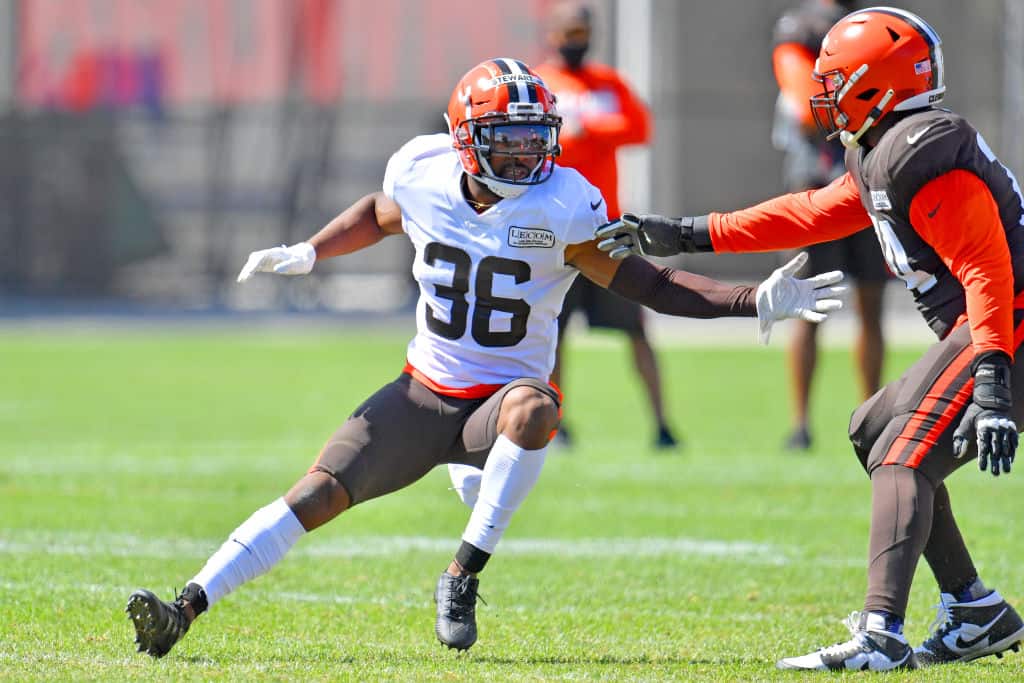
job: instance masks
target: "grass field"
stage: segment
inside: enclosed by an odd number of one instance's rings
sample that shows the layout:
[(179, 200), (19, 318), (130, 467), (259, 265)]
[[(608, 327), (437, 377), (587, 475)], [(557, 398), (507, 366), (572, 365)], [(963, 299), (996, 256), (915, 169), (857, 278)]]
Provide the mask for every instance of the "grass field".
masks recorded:
[[(432, 586), (456, 549), (467, 515), (440, 468), (406, 491), (360, 506), (303, 540), (276, 569), (220, 602), (164, 660), (135, 654), (123, 603), (132, 589), (146, 586), (169, 598), (250, 512), (280, 495), (309, 465), (321, 444), (359, 400), (399, 373), (406, 339), (401, 334), (131, 331), (113, 329), (96, 333), (0, 331), (0, 679), (477, 681), (536, 680), (794, 680), (806, 677), (774, 670), (775, 659), (846, 639), (840, 619), (862, 604), (869, 487), (845, 439), (845, 424), (856, 399), (845, 351), (825, 352), (816, 397), (816, 448), (809, 456), (780, 452), (788, 412), (781, 341), (766, 349), (665, 348), (661, 354), (671, 412), (687, 443), (681, 455), (660, 455), (646, 449), (653, 431), (618, 337), (571, 346), (567, 412), (579, 444), (575, 449), (551, 454), (542, 477), (481, 579), (480, 642), (461, 657), (441, 647), (433, 636)], [(995, 481), (972, 468), (955, 475), (949, 487), (983, 577), (1019, 606), (1024, 603), (1021, 551), (1024, 481), (1020, 473)], [(889, 676), (885, 680), (1024, 680), (1024, 654), (957, 667)], [(923, 565), (912, 595), (907, 631), (915, 643), (926, 634), (938, 596)], [(907, 349), (890, 354), (891, 376), (918, 354)]]

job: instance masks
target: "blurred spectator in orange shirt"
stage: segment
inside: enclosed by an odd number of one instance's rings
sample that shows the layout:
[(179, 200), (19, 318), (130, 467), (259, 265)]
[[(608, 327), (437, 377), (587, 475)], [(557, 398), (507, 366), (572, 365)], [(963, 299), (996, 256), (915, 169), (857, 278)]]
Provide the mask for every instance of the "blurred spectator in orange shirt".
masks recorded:
[[(574, 168), (600, 190), (607, 204), (607, 212), (610, 219), (620, 215), (616, 150), (623, 145), (649, 143), (652, 131), (651, 118), (646, 106), (612, 67), (586, 60), (593, 30), (593, 10), (581, 2), (560, 2), (553, 7), (548, 24), (548, 42), (553, 52), (552, 60), (536, 68), (557, 98), (558, 111), (564, 119), (560, 134), (562, 153), (557, 162), (561, 165)], [(560, 320), (560, 338), (552, 380), (559, 384), (563, 365), (561, 349), (567, 321), (574, 310), (580, 309), (586, 314), (589, 326), (617, 329), (626, 333), (630, 339), (635, 367), (644, 383), (656, 423), (655, 448), (672, 448), (678, 445), (665, 419), (660, 375), (655, 355), (647, 337), (641, 307), (591, 283), (585, 278), (577, 278), (566, 298)], [(570, 445), (569, 433), (563, 422), (555, 443)]]
[[(772, 136), (774, 146), (784, 153), (783, 180), (786, 191), (794, 192), (823, 187), (844, 172), (843, 148), (839, 140), (828, 141), (817, 131), (809, 103), (810, 96), (820, 94), (822, 87), (811, 76), (824, 35), (837, 21), (854, 9), (857, 3), (851, 0), (803, 0), (800, 4), (784, 13), (774, 27), (772, 62), (779, 91)], [(884, 342), (881, 322), (884, 288), (889, 275), (873, 231), (866, 229), (845, 238), (808, 247), (809, 259), (805, 269), (812, 273), (842, 270), (854, 281), (854, 307), (859, 319), (859, 333), (854, 342), (854, 353), (862, 398), (868, 398), (879, 389), (884, 355)], [(788, 450), (805, 451), (811, 448), (812, 437), (809, 425), (809, 401), (817, 360), (817, 323), (796, 320), (789, 348), (789, 369), (793, 411), (793, 426), (783, 445)]]

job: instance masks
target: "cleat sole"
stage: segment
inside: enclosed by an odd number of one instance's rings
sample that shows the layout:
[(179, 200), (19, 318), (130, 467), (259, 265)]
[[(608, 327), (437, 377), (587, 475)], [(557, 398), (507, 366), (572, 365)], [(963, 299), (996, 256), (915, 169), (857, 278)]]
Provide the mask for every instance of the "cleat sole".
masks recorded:
[(995, 655), (997, 659), (1002, 659), (1007, 651), (1017, 652), (1020, 648), (1021, 638), (1024, 637), (1024, 626), (1012, 634), (1002, 640), (992, 644), (991, 646), (973, 656), (963, 658), (959, 661), (965, 662), (972, 661), (991, 655)]
[(163, 653), (158, 652), (154, 646), (153, 640), (156, 634), (156, 620), (153, 614), (153, 608), (149, 600), (157, 601), (156, 596), (146, 591), (137, 591), (130, 596), (125, 612), (128, 613), (136, 632), (135, 642), (138, 646), (137, 651), (146, 653), (155, 658), (159, 658)]

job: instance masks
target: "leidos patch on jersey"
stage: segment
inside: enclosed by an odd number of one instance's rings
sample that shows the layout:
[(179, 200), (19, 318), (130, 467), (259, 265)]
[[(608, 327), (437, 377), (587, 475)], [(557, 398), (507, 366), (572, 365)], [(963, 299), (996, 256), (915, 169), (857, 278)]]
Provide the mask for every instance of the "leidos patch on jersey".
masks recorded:
[(528, 248), (553, 248), (555, 244), (555, 236), (553, 232), (547, 229), (510, 226), (508, 236), (508, 245), (513, 247)]
[(886, 191), (884, 190), (871, 190), (870, 194), (873, 208), (877, 210), (892, 210), (892, 205)]

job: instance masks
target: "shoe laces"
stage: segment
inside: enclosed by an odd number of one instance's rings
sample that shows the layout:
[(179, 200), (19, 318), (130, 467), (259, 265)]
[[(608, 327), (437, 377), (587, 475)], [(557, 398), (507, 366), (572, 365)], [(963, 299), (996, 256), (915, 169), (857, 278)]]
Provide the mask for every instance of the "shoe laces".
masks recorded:
[(835, 644), (821, 649), (821, 654), (840, 656), (846, 655), (853, 646), (860, 650), (865, 646), (866, 632), (860, 626), (860, 611), (854, 611), (842, 621), (852, 635), (850, 640)]
[(176, 590), (175, 592), (177, 596), (173, 602), (169, 603), (170, 621), (173, 627), (178, 631), (179, 635), (183, 634), (189, 630), (190, 622), (185, 612), (185, 602), (181, 593)]
[(478, 593), (472, 582), (472, 577), (467, 574), (455, 578), (452, 588), (449, 592), (449, 607), (452, 612), (460, 613), (466, 613), (474, 608), (476, 599), (478, 599), (486, 605), (486, 601)]
[(929, 633), (930, 635), (929, 642), (937, 638), (941, 639), (945, 632), (949, 630), (954, 624), (954, 616), (952, 610), (949, 609), (944, 601), (940, 598), (940, 602), (934, 606), (937, 614), (929, 626)]

